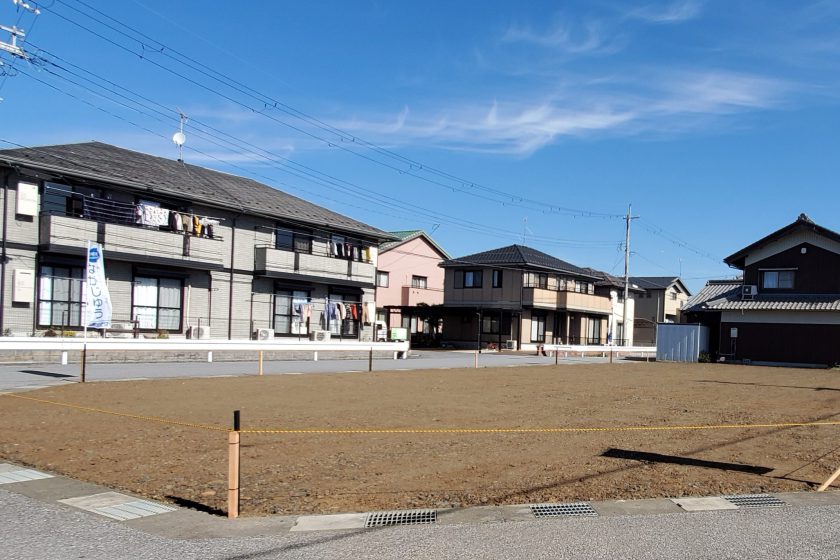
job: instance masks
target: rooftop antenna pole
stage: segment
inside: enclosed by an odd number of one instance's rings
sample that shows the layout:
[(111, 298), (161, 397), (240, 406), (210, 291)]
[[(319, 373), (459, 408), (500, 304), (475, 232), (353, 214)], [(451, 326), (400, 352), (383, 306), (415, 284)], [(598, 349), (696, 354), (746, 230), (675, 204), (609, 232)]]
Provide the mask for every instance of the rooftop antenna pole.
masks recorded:
[(178, 146), (179, 154), (178, 161), (183, 163), (183, 146), (186, 140), (186, 137), (184, 133), (184, 125), (188, 119), (187, 115), (183, 113), (180, 109), (178, 109), (180, 122), (179, 131), (174, 134), (172, 138), (173, 142)]
[(522, 242), (523, 246), (526, 245), (527, 224), (527, 217), (523, 217), (523, 229)]

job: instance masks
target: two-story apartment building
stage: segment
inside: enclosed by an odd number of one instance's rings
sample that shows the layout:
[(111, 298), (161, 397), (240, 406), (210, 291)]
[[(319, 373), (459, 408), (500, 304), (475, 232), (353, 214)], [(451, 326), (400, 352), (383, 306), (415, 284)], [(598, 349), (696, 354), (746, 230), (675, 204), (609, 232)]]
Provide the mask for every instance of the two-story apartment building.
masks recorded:
[(635, 285), (644, 290), (636, 300), (634, 323), (635, 331), (634, 342), (638, 345), (656, 345), (656, 324), (664, 322), (673, 323), (680, 322), (680, 310), (691, 294), (679, 277), (670, 276), (656, 277), (648, 277), (636, 276), (630, 278), (631, 285)]
[(462, 347), (485, 347), (490, 344), (503, 348), (534, 349), (542, 343), (606, 344), (608, 332), (608, 318), (612, 309), (609, 296), (596, 294), (595, 285), (601, 278), (586, 270), (526, 246), (512, 245), (445, 261), (440, 265), (445, 271), (444, 308), (447, 313), (443, 329), (445, 342)]
[(374, 283), (379, 243), (394, 238), (377, 229), (275, 189), (254, 180), (95, 142), (0, 151), (0, 183), (2, 187), (2, 261), (0, 265), (0, 331), (19, 335), (81, 328), (82, 286), (85, 249), (89, 241), (103, 244), (108, 287), (113, 301), (114, 322), (138, 326), (140, 332), (218, 338), (247, 338), (263, 328), (262, 336), (305, 336), (314, 331), (329, 331), (334, 337), (371, 338), (374, 318)]
[(816, 224), (802, 213), (795, 221), (727, 257), (723, 262), (743, 272), (741, 281), (712, 281), (685, 305), (685, 322), (698, 322), (710, 327), (710, 351), (726, 359), (832, 365), (840, 363), (840, 267), (840, 234)]
[(443, 304), (444, 270), (438, 266), (440, 262), (451, 257), (423, 230), (389, 232), (399, 239), (381, 244), (379, 248), (376, 288), (377, 318), (389, 327), (403, 327), (407, 329), (414, 344), (428, 344), (436, 341), (441, 327), (439, 317), (428, 308)]

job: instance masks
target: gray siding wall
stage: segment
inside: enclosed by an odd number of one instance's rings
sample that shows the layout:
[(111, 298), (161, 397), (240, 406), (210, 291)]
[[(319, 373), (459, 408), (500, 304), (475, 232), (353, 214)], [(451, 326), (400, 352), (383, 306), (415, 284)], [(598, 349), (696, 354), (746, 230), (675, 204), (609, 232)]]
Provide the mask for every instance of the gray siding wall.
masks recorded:
[[(189, 237), (189, 256), (184, 255), (184, 234), (115, 224), (104, 224), (106, 273), (113, 304), (114, 322), (131, 321), (133, 282), (137, 267), (166, 270), (183, 275), (182, 310), (182, 331), (172, 336), (185, 335), (189, 326), (210, 326), (211, 338), (250, 338), (253, 328), (272, 327), (274, 279), (254, 275), (256, 247), (274, 246), (274, 221), (194, 204), (189, 212), (223, 219), (221, 225), (214, 227), (215, 239)], [(56, 215), (31, 217), (15, 215), (17, 176), (13, 174), (8, 177), (7, 243), (16, 244), (6, 250), (10, 259), (5, 272), (5, 304), (3, 310), (3, 328), (17, 335), (30, 335), (36, 331), (39, 258), (46, 255), (79, 263), (75, 266), (84, 267), (83, 251), (88, 240), (95, 241), (103, 230), (94, 221)], [(312, 275), (311, 293), (319, 307), (312, 319), (320, 321), (324, 301), (330, 290), (329, 283), (313, 278), (335, 268), (346, 278), (348, 260), (327, 258), (329, 232), (315, 231), (314, 235), (323, 238), (313, 241), (313, 255), (320, 257), (309, 269), (302, 265), (295, 275)], [(13, 276), (16, 268), (36, 272), (32, 304), (12, 304)], [(370, 277), (371, 286), (363, 288), (362, 301), (374, 301), (372, 266), (366, 264), (364, 270), (353, 263), (355, 279)], [(113, 200), (133, 202), (134, 195), (113, 190)], [(373, 327), (367, 325), (362, 328), (362, 337), (370, 339)], [(233, 313), (229, 323), (229, 306), (232, 300)], [(0, 209), (3, 194), (0, 188)], [(167, 261), (154, 262), (164, 257)], [(231, 289), (231, 266), (233, 285)]]

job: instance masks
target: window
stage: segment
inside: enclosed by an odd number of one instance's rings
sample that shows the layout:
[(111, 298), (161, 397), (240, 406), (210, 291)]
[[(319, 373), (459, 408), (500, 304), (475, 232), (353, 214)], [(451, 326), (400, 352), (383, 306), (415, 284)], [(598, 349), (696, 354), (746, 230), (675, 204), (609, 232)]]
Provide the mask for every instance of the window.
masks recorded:
[(143, 277), (135, 277), (133, 288), (132, 318), (138, 320), (140, 329), (167, 330), (176, 331), (181, 329), (182, 280), (178, 279)]
[(618, 289), (620, 290), (617, 290), (617, 302), (620, 303), (624, 302), (624, 292), (622, 289)]
[(464, 271), (463, 288), (478, 288), (482, 287), (482, 271)]
[(502, 288), (503, 271), (501, 270), (492, 270), (492, 288)]
[(500, 318), (497, 316), (483, 316), (482, 321), (482, 334), (500, 334)]
[(530, 272), (526, 273), (525, 282), (525, 287), (547, 289), (548, 287), (548, 283), (549, 275), (544, 273), (538, 273)]
[(302, 290), (280, 290), (275, 292), (274, 320), (273, 327), (276, 334), (292, 334), (307, 335), (309, 331), (307, 319), (304, 306), (309, 304), (309, 292)]
[(595, 345), (601, 343), (601, 320), (599, 319), (590, 317), (587, 322), (588, 322), (587, 329), (587, 344), (591, 344)]
[(40, 266), (38, 325), (44, 326), (70, 326), (77, 327), (82, 326), (81, 311), (83, 272), (82, 267), (64, 267)]
[(376, 286), (385, 288), (389, 287), (389, 272), (383, 271), (377, 271), (376, 282)]
[(411, 287), (416, 288), (427, 289), (427, 277), (421, 276), (412, 276)]
[(275, 232), (275, 247), (279, 249), (292, 251), (300, 253), (312, 254), (312, 235), (308, 233), (295, 231), (284, 229), (277, 229)]
[(545, 342), (545, 315), (532, 315), (531, 322), (531, 342)]
[(574, 291), (577, 293), (594, 294), (594, 284), (578, 280), (574, 280)]
[(673, 300), (677, 300), (678, 296), (678, 294), (676, 291), (672, 291), (671, 293), (670, 291), (670, 299)]
[(330, 255), (336, 257), (365, 262), (370, 262), (370, 249), (366, 249), (360, 241), (350, 239), (340, 235), (332, 235), (330, 239)]
[(336, 308), (336, 317), (329, 320), (329, 330), (333, 335), (353, 337), (357, 336), (359, 323), (360, 311), (358, 302), (353, 302), (350, 296), (346, 296), (341, 294), (330, 294), (328, 304), (341, 303), (344, 309), (344, 319), (340, 318), (339, 312)]
[(614, 344), (622, 346), (626, 345), (624, 333), (624, 322), (617, 322), (615, 338), (613, 340)]
[(762, 288), (769, 289), (794, 289), (794, 283), (795, 271), (790, 270), (769, 271), (762, 271)]

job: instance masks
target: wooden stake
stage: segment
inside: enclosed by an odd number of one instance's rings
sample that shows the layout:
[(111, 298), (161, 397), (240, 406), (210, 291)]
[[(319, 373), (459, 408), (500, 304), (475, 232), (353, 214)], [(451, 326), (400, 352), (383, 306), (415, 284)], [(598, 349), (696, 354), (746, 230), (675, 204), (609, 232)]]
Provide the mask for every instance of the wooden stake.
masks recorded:
[(234, 430), (229, 433), (229, 461), (228, 484), (228, 518), (232, 519), (239, 517), (240, 479), (240, 410), (234, 411)]
[(261, 351), (259, 351), (259, 364), (258, 373), (261, 377), (264, 373), (263, 368), (263, 361), (264, 353), (261, 349)]
[(840, 475), (840, 467), (816, 490), (819, 492), (825, 491)]
[(610, 350), (609, 363), (612, 364), (613, 362), (613, 351), (612, 349)]
[(81, 354), (80, 366), (81, 370), (80, 371), (80, 382), (83, 383), (85, 382), (86, 374), (86, 345), (84, 345)]
[(476, 351), (474, 355), (474, 368), (478, 369), (478, 351)]
[(369, 372), (372, 372), (373, 370), (373, 347), (371, 347), (369, 353)]

